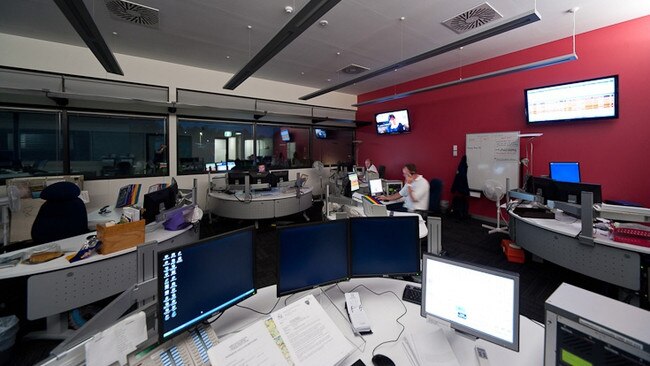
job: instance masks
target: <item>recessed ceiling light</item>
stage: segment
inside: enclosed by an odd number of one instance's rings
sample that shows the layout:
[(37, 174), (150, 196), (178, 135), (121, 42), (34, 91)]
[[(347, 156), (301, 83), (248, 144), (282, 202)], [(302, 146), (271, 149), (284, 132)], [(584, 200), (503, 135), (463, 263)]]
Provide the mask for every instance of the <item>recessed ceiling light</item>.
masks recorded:
[(398, 19), (401, 21), (403, 21), (407, 18), (403, 16)]
[(249, 29), (249, 30), (253, 28), (251, 25), (247, 25), (247, 29)]
[(329, 78), (326, 80), (329, 82), (331, 82), (331, 79)]
[(230, 56), (228, 55), (227, 54), (226, 59), (230, 59)]
[(117, 34), (119, 33), (114, 31), (111, 33), (115, 36), (119, 35)]
[(306, 73), (302, 72), (299, 74), (303, 75)]
[(294, 10), (292, 6), (287, 6), (284, 8), (285, 12), (285, 13), (290, 14), (294, 11), (292, 10)]
[(341, 52), (336, 52), (336, 55), (341, 55)]
[(328, 21), (326, 20), (321, 20), (320, 22), (319, 20), (319, 25), (322, 27), (326, 27), (328, 25)]

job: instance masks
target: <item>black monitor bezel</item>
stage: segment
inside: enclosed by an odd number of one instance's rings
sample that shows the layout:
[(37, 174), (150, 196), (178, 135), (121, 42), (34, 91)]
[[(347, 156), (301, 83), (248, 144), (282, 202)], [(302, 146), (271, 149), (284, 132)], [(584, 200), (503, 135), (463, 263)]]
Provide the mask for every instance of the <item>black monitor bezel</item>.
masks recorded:
[[(356, 217), (350, 218), (349, 229), (350, 262), (350, 272), (351, 278), (385, 277), (394, 276), (415, 276), (420, 275), (422, 270), (421, 263), (421, 257), (419, 254), (421, 250), (419, 232), (419, 216), (412, 216), (389, 216), (383, 217), (379, 216), (367, 217)], [(389, 220), (393, 223), (398, 221), (417, 220), (416, 230), (414, 234), (413, 242), (417, 249), (418, 256), (416, 260), (416, 267), (420, 268), (420, 270), (415, 272), (406, 272), (363, 274), (354, 274), (354, 263), (352, 254), (354, 250), (354, 243), (352, 237), (352, 227), (354, 222), (364, 220), (370, 221), (379, 220)]]
[(580, 163), (576, 161), (565, 161), (559, 162), (555, 161), (553, 162), (549, 162), (549, 178), (554, 180), (557, 181), (553, 176), (552, 171), (553, 164), (576, 164), (578, 168), (578, 182), (569, 182), (572, 183), (580, 183), (582, 178), (581, 175), (580, 167)]
[[(341, 219), (339, 220), (334, 220), (322, 222), (306, 223), (286, 226), (278, 229), (277, 232), (277, 255), (276, 278), (276, 296), (279, 298), (284, 296), (293, 294), (340, 282), (347, 281), (351, 278), (351, 252), (350, 237), (349, 233), (350, 227), (348, 219)], [(281, 291), (280, 269), (282, 265), (281, 260), (281, 252), (280, 236), (282, 231), (289, 229), (306, 227), (306, 226), (329, 225), (340, 224), (341, 221), (345, 221), (345, 224), (347, 232), (346, 239), (347, 237), (347, 276), (345, 277), (334, 279), (330, 281), (294, 289), (287, 291)]]
[[(603, 120), (618, 119), (620, 111), (619, 110), (619, 80), (618, 75), (609, 75), (605, 76), (587, 79), (542, 86), (524, 89), (524, 111), (527, 125), (542, 125), (560, 123), (571, 122), (590, 121)], [(568, 119), (559, 119), (540, 121), (530, 121), (529, 107), (528, 102), (528, 92), (540, 89), (542, 89), (568, 85), (604, 79), (608, 79), (613, 77), (614, 81), (614, 88), (615, 110), (613, 116), (593, 117), (588, 117)]]
[[(206, 238), (184, 245), (175, 246), (175, 247), (157, 252), (156, 256), (157, 274), (157, 297), (156, 301), (157, 317), (157, 328), (159, 342), (167, 341), (181, 334), (185, 331), (194, 327), (215, 314), (226, 310), (249, 298), (257, 293), (258, 288), (255, 279), (255, 254), (256, 250), (255, 237), (255, 231), (253, 226), (249, 226), (244, 228), (213, 236)], [(163, 306), (162, 302), (163, 296), (164, 286), (163, 266), (160, 264), (164, 254), (175, 252), (179, 250), (203, 244), (209, 241), (217, 240), (239, 234), (246, 231), (250, 231), (252, 240), (252, 261), (251, 266), (253, 273), (253, 291), (249, 294), (238, 301), (218, 310), (212, 312), (205, 316), (200, 320), (193, 321), (181, 329), (166, 337), (164, 336), (163, 319)]]
[[(423, 318), (429, 316), (449, 324), (452, 329), (471, 336), (476, 337), (512, 350), (518, 353), (520, 344), (520, 282), (519, 273), (508, 271), (451, 258), (442, 257), (429, 253), (425, 253), (422, 258), (422, 264), (423, 268), (422, 275), (422, 292), (421, 315)], [(477, 271), (513, 280), (515, 289), (513, 309), (513, 343), (509, 342), (458, 323), (452, 320), (435, 315), (426, 312), (426, 290), (427, 261), (428, 259)]]

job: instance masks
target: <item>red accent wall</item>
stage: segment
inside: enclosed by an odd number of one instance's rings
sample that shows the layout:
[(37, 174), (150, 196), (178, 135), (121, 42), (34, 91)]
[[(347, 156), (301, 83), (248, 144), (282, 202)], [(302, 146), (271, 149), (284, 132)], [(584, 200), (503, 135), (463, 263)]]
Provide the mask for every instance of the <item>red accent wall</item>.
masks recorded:
[[(650, 207), (650, 15), (576, 36), (578, 60), (545, 68), (517, 73), (445, 88), (394, 101), (358, 108), (357, 120), (373, 121), (375, 113), (404, 108), (408, 109), (412, 127), (411, 134), (394, 136), (377, 136), (373, 126), (358, 128), (357, 139), (364, 141), (359, 147), (359, 161), (369, 157), (378, 165), (385, 165), (388, 179), (402, 179), (401, 168), (405, 162), (414, 162), (426, 179), (439, 178), (443, 180), (443, 199), (451, 199), (450, 189), (458, 163), (465, 151), (465, 135), (469, 133), (516, 131), (523, 133), (543, 133), (542, 137), (534, 139), (533, 175), (547, 175), (549, 161), (580, 161), (582, 181), (602, 184), (603, 199), (625, 199)], [(619, 77), (619, 118), (615, 119), (528, 127), (525, 121), (524, 108), (524, 89), (617, 74)], [(467, 77), (567, 54), (572, 50), (571, 38), (553, 42), (463, 67), (462, 76)], [(358, 96), (358, 102), (458, 79), (459, 71), (455, 69)], [(485, 216), (495, 216), (494, 203), (482, 198), (470, 200), (470, 213)], [(458, 145), (458, 157), (452, 157), (452, 145)], [(521, 156), (525, 156), (526, 139), (522, 139)]]

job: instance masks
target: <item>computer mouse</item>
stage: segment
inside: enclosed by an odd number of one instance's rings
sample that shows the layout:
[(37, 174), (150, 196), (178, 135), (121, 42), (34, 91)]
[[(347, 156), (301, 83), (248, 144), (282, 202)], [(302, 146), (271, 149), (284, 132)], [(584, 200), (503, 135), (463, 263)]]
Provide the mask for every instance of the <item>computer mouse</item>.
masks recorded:
[(395, 366), (395, 364), (390, 358), (386, 356), (381, 354), (376, 354), (378, 355), (373, 356), (371, 360), (371, 361), (374, 366)]

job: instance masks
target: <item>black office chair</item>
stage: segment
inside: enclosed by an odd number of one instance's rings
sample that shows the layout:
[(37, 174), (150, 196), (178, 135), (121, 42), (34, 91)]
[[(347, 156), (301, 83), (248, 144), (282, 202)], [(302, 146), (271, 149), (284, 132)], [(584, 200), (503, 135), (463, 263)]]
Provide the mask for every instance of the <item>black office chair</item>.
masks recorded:
[(385, 178), (385, 173), (386, 167), (382, 165), (381, 165), (377, 167), (378, 171), (379, 178)]
[(80, 189), (76, 184), (69, 182), (58, 182), (47, 187), (42, 191), (40, 197), (46, 201), (41, 207), (32, 226), (31, 234), (34, 244), (46, 243), (86, 233), (88, 232), (88, 222), (85, 204), (79, 197)]
[(443, 186), (441, 179), (432, 179), (430, 182), (429, 200), (428, 213), (432, 215), (439, 216), (442, 214), (440, 203), (441, 199), (442, 186)]

